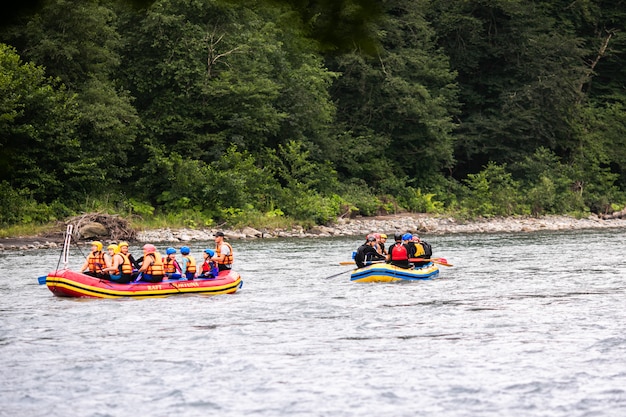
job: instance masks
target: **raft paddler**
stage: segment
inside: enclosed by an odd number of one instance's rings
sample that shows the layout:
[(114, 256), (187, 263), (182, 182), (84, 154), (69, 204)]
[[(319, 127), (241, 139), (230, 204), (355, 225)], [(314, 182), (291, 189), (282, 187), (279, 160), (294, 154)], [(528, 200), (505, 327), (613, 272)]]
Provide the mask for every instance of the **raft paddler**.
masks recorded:
[(138, 271), (138, 281), (152, 282), (154, 283), (163, 281), (164, 271), (162, 256), (157, 252), (156, 247), (152, 244), (145, 244), (143, 247), (143, 254), (144, 252), (143, 261), (141, 267)]
[(91, 251), (88, 256), (80, 271), (84, 274), (99, 278), (105, 277), (104, 276), (102, 269), (106, 267), (106, 263), (104, 255), (102, 251), (103, 246), (100, 241), (91, 241)]

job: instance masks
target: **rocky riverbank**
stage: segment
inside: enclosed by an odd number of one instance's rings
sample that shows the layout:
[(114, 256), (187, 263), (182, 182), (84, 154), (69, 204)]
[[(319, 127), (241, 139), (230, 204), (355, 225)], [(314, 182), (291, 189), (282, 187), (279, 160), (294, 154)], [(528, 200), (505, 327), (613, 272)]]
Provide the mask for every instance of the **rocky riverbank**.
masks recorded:
[[(308, 238), (342, 236), (364, 236), (373, 232), (392, 234), (396, 232), (410, 232), (426, 236), (431, 235), (486, 233), (505, 233), (532, 232), (546, 230), (575, 230), (605, 228), (626, 228), (626, 219), (619, 218), (607, 220), (594, 216), (582, 219), (565, 216), (525, 217), (513, 217), (489, 219), (482, 219), (466, 222), (447, 217), (435, 217), (417, 214), (411, 215), (403, 214), (368, 218), (340, 219), (333, 226), (317, 226), (309, 230), (297, 227), (291, 229), (261, 230), (250, 228), (239, 230), (223, 230), (229, 239), (281, 238)], [(142, 242), (183, 242), (212, 240), (216, 230), (192, 230), (188, 229), (172, 230), (167, 229), (137, 232), (137, 239)]]
[[(495, 233), (508, 233), (531, 232), (547, 230), (576, 230), (606, 228), (626, 228), (626, 218), (618, 218), (604, 219), (594, 215), (581, 219), (566, 216), (518, 217), (483, 219), (465, 222), (446, 217), (436, 217), (420, 214), (403, 214), (367, 218), (339, 219), (334, 226), (317, 226), (307, 231), (300, 226), (289, 229), (261, 230), (247, 227), (240, 230), (223, 230), (228, 239), (307, 238), (316, 238), (338, 236), (364, 236), (373, 232), (393, 234), (397, 231), (417, 233), (424, 236), (452, 234)], [(151, 230), (137, 231), (135, 242), (139, 244), (144, 242), (159, 243), (178, 243), (213, 240), (216, 229), (159, 229)], [(57, 247), (63, 243), (63, 230), (44, 237), (21, 237), (0, 239), (0, 250), (25, 250), (51, 248)], [(106, 243), (113, 241), (110, 237), (104, 236), (98, 238)]]

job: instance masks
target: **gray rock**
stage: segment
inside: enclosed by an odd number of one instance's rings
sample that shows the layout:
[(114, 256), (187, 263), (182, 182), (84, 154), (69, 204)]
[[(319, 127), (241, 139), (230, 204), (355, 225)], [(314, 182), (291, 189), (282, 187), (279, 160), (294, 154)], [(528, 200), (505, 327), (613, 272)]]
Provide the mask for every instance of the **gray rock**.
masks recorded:
[(80, 237), (84, 239), (89, 239), (97, 237), (106, 236), (108, 235), (108, 231), (105, 226), (100, 223), (95, 222), (87, 223), (80, 228), (79, 233)]

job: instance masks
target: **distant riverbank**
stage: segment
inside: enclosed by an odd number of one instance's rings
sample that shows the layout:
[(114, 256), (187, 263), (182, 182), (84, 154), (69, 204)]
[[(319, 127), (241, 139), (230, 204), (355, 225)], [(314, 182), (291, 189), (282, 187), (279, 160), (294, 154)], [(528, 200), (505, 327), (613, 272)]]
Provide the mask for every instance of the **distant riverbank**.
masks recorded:
[[(261, 230), (250, 228), (239, 230), (223, 230), (227, 237), (232, 239), (303, 237), (307, 238), (341, 236), (363, 236), (375, 232), (390, 234), (397, 232), (410, 232), (426, 236), (465, 233), (503, 233), (532, 232), (544, 230), (575, 230), (605, 228), (626, 228), (626, 219), (616, 219), (604, 220), (596, 216), (580, 219), (567, 216), (521, 217), (511, 217), (460, 221), (450, 217), (437, 217), (421, 214), (402, 214), (371, 217), (363, 217), (351, 219), (340, 219), (333, 226), (317, 226), (309, 230), (297, 227), (291, 229)], [(171, 230), (167, 229), (138, 232), (138, 240), (145, 242), (167, 242), (205, 240), (212, 240), (215, 230), (193, 230), (187, 229)]]
[[(339, 236), (363, 236), (375, 232), (384, 233), (392, 235), (396, 232), (410, 232), (425, 236), (453, 234), (536, 232), (546, 230), (576, 230), (606, 228), (626, 228), (626, 218), (603, 219), (594, 215), (581, 219), (565, 216), (517, 217), (494, 218), (462, 221), (449, 217), (432, 216), (424, 214), (400, 214), (372, 217), (359, 217), (352, 219), (340, 219), (332, 226), (319, 226), (306, 230), (299, 226), (288, 229), (262, 230), (248, 227), (236, 230), (220, 229), (162, 229), (138, 231), (136, 243), (176, 243), (212, 240), (217, 230), (222, 230), (228, 239), (312, 238)], [(63, 229), (47, 236), (19, 237), (0, 239), (0, 250), (25, 250), (57, 247), (63, 243)], [(102, 241), (107, 243), (111, 240), (101, 236)]]

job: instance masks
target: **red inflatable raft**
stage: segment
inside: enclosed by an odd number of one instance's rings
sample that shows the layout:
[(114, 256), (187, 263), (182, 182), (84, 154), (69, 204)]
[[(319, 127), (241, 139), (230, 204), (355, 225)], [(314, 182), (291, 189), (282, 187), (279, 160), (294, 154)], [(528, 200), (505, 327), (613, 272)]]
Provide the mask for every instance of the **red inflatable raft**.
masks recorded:
[(140, 282), (127, 284), (120, 284), (65, 269), (52, 272), (45, 277), (45, 284), (54, 295), (62, 297), (115, 298), (126, 297), (142, 298), (155, 297), (163, 297), (181, 294), (203, 294), (207, 295), (230, 294), (234, 293), (243, 285), (240, 275), (234, 271), (221, 271), (217, 278), (186, 280), (167, 280), (157, 283)]

